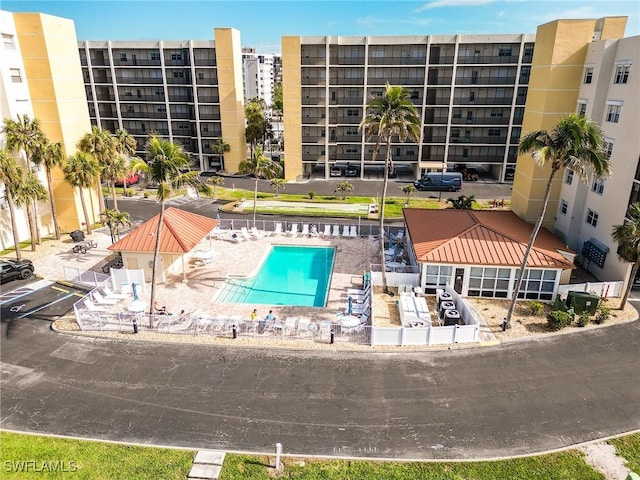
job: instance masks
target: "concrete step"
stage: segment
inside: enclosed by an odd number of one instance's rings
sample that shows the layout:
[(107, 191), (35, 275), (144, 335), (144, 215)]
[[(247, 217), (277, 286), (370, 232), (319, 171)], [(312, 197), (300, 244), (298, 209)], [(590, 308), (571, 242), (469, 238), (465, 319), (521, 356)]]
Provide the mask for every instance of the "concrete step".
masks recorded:
[(219, 477), (224, 460), (225, 452), (210, 450), (199, 450), (194, 459), (194, 463), (188, 475), (188, 479), (195, 480), (215, 480)]

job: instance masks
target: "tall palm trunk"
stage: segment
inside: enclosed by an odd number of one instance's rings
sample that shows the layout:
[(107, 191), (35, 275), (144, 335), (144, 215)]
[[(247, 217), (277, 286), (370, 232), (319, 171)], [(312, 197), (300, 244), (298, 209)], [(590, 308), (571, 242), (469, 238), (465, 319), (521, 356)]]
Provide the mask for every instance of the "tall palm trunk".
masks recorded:
[(35, 234), (36, 238), (36, 242), (38, 245), (41, 244), (41, 234), (39, 216), (39, 211), (37, 203), (38, 201), (37, 199), (33, 199), (32, 203), (34, 219)]
[(154, 254), (152, 264), (151, 289), (150, 296), (150, 302), (149, 313), (154, 314), (155, 293), (156, 275), (158, 257), (159, 253), (160, 243), (160, 239), (162, 230), (164, 213), (165, 202), (166, 201), (162, 200), (157, 229), (154, 250)]
[(104, 196), (102, 190), (101, 174), (98, 174), (97, 179), (98, 194), (99, 208), (99, 213), (103, 213), (104, 211)]
[(82, 187), (78, 187), (79, 189), (80, 198), (83, 211), (84, 218), (85, 218), (87, 234), (91, 234), (92, 233), (91, 229), (91, 225), (92, 223), (89, 218), (88, 212), (84, 196), (84, 192)]
[(526, 266), (528, 262), (528, 259), (538, 233), (543, 223), (550, 196), (552, 183), (556, 173), (558, 171), (558, 167), (553, 166), (547, 183), (541, 211), (538, 219), (534, 227), (520, 266), (520, 270), (516, 284), (514, 288), (513, 296), (505, 319), (506, 323), (505, 327), (508, 328), (510, 325), (512, 316), (514, 311), (518, 296), (524, 276)]
[(638, 261), (633, 264), (627, 285), (620, 304), (620, 309), (624, 309), (626, 304), (637, 273), (640, 266), (640, 264)]
[(17, 260), (18, 259), (19, 261), (22, 257), (21, 253), (19, 236), (16, 219), (16, 215), (15, 206), (14, 202), (13, 197), (9, 189), (7, 187), (6, 192), (6, 196), (11, 218), (12, 231), (14, 242), (14, 246)]
[(381, 267), (383, 290), (386, 294), (388, 291), (386, 274), (385, 251), (384, 219), (384, 215), (388, 182), (388, 178), (391, 150), (390, 148), (391, 138), (390, 134), (387, 139), (386, 146), (387, 150), (386, 150), (384, 174), (383, 189), (380, 208), (379, 211), (379, 225), (380, 243)]
[(256, 218), (257, 202), (258, 182), (258, 174), (256, 173), (255, 183), (254, 188), (254, 195), (253, 216), (253, 225), (255, 228), (256, 224)]
[(51, 169), (47, 167), (46, 170), (47, 181), (49, 193), (50, 207), (51, 211), (54, 230), (55, 239), (58, 240), (60, 239), (60, 230), (57, 219), (57, 214), (53, 192), (51, 172)]
[(37, 228), (35, 222), (32, 202), (28, 199), (25, 206), (26, 210), (28, 219), (30, 233), (31, 247), (31, 251), (36, 251), (37, 237), (37, 232), (36, 234)]
[[(115, 182), (113, 179), (110, 183), (111, 190), (113, 201), (113, 209), (117, 211), (118, 210), (116, 193)], [(126, 189), (126, 180), (124, 184), (125, 186), (125, 191)]]

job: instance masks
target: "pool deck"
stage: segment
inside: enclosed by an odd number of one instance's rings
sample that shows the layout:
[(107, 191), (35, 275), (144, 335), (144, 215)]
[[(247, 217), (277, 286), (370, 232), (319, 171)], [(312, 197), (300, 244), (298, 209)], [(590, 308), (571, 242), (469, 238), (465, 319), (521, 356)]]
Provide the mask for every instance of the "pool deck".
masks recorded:
[[(252, 310), (257, 309), (259, 318), (264, 317), (272, 309), (277, 318), (296, 317), (307, 317), (314, 320), (335, 320), (335, 312), (345, 308), (347, 301), (347, 289), (361, 286), (362, 275), (377, 258), (378, 242), (372, 238), (328, 238), (279, 235), (280, 236), (265, 236), (259, 239), (242, 241), (238, 243), (218, 239), (206, 240), (197, 248), (206, 249), (210, 246), (215, 253), (211, 262), (197, 267), (193, 262), (189, 262), (185, 282), (181, 274), (171, 277), (166, 282), (156, 284), (156, 298), (159, 304), (166, 305), (169, 312), (178, 312), (183, 309), (188, 313), (201, 313), (209, 315), (238, 315), (248, 319)], [(333, 273), (330, 283), (326, 307), (283, 306), (256, 304), (221, 304), (214, 302), (228, 275), (250, 276), (257, 272), (268, 253), (271, 245), (289, 245), (335, 247), (336, 251)], [(148, 298), (149, 291), (147, 282), (147, 290), (143, 298)]]

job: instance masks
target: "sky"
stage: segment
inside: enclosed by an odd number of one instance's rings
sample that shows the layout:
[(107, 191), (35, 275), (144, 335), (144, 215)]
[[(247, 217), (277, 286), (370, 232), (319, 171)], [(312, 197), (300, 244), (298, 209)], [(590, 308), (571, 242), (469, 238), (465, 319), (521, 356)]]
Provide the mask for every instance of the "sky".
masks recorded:
[(240, 30), (242, 47), (254, 47), (260, 53), (281, 53), (280, 37), (286, 35), (342, 35), (346, 36), (519, 33), (535, 33), (538, 25), (560, 18), (597, 18), (605, 16), (628, 16), (626, 36), (640, 35), (640, 2), (636, 0), (540, 0), (424, 0), (420, 2), (405, 0), (299, 0), (295, 1), (281, 0), (199, 0), (195, 1), (143, 0), (105, 0), (61, 1), (0, 0), (0, 9), (15, 12), (39, 12), (74, 19), (78, 40), (213, 40), (213, 28), (218, 27), (230, 27)]

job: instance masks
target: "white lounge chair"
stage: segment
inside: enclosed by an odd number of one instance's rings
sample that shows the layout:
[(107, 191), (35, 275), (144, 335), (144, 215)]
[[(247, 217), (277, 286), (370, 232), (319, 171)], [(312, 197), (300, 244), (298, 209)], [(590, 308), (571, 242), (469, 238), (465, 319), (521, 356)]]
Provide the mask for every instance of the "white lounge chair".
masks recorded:
[(343, 231), (342, 236), (344, 238), (348, 238), (349, 236), (349, 231), (350, 229), (348, 225), (344, 225), (343, 227)]
[(352, 225), (350, 228), (349, 235), (350, 238), (357, 238), (358, 234), (356, 225)]
[(279, 222), (275, 224), (275, 228), (273, 234), (274, 235), (281, 235), (283, 232), (282, 227), (282, 223)]
[(333, 225), (332, 235), (330, 236), (335, 237), (339, 237), (340, 235), (340, 226), (338, 225)]
[(253, 238), (254, 237), (256, 239), (262, 238), (264, 236), (255, 226), (251, 228), (251, 232), (250, 232)]
[(241, 239), (237, 232), (236, 232), (232, 229), (230, 229), (227, 234), (226, 240), (228, 240), (234, 242), (239, 243)]
[(323, 233), (321, 235), (324, 237), (330, 237), (331, 235), (331, 225), (327, 224), (325, 224)]
[(103, 297), (99, 291), (94, 291), (92, 294), (93, 299), (98, 305), (102, 304), (103, 305), (114, 305), (119, 302), (118, 301), (117, 299), (112, 299)]
[(248, 231), (246, 227), (241, 227), (241, 234), (245, 241), (246, 240), (250, 240), (251, 238)]
[(301, 234), (304, 237), (309, 235), (309, 225), (307, 224), (303, 224)]
[(106, 297), (106, 298), (121, 299), (125, 299), (130, 298), (131, 295), (124, 293), (116, 293), (112, 291), (109, 287), (105, 286), (102, 289)]
[(290, 230), (288, 233), (288, 235), (293, 237), (297, 236), (298, 232), (298, 224), (296, 223), (292, 223), (291, 226)]
[(85, 307), (90, 311), (101, 311), (103, 312), (108, 311), (108, 308), (96, 305), (88, 298), (83, 301)]

